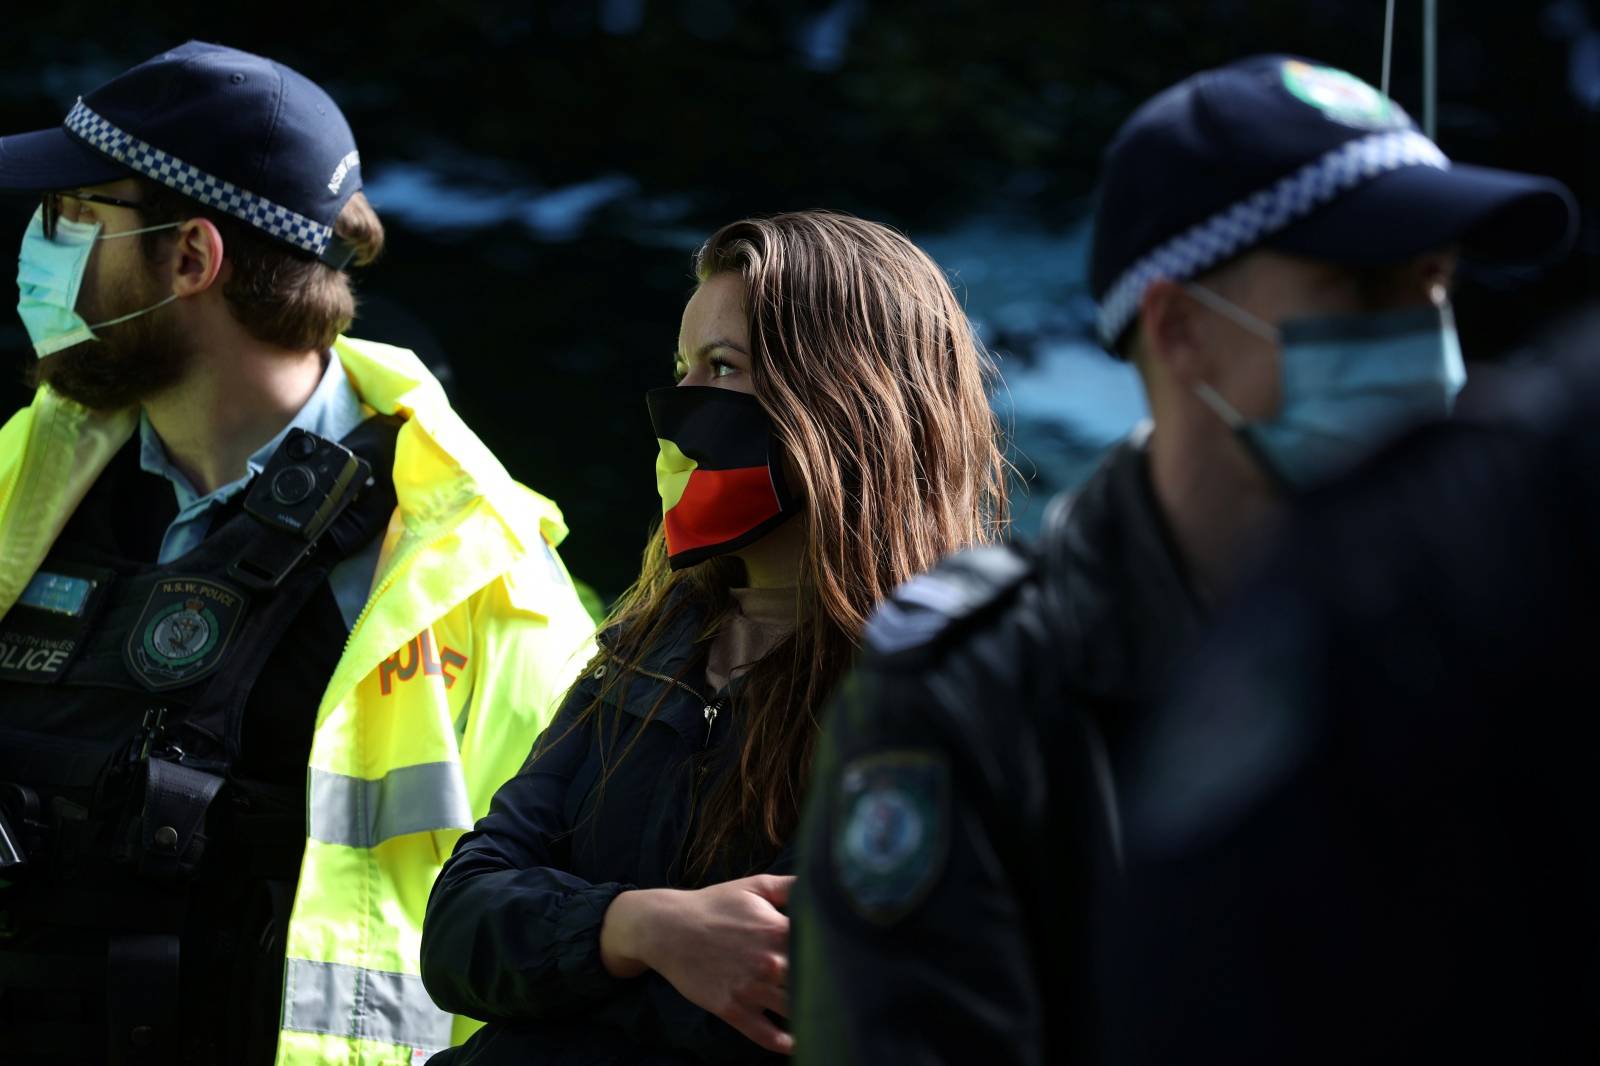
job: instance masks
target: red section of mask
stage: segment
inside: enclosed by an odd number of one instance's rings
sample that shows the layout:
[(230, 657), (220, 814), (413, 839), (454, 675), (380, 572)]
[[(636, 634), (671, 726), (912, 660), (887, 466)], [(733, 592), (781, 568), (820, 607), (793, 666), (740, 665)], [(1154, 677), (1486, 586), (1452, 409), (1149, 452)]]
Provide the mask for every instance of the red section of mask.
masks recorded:
[(725, 543), (738, 537), (778, 514), (780, 509), (767, 466), (727, 470), (694, 469), (677, 504), (665, 514), (665, 531), (669, 555)]

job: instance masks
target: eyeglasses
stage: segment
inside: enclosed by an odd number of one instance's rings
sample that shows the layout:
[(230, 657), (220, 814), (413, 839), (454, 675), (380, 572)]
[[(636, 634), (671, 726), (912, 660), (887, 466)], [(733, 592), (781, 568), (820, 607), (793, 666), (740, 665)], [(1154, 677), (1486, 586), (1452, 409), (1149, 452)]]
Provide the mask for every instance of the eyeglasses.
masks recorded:
[(57, 222), (62, 212), (62, 201), (67, 199), (134, 209), (141, 208), (141, 203), (88, 192), (75, 191), (73, 192), (48, 192), (43, 194), (42, 205), (43, 233), (47, 239), (53, 239)]

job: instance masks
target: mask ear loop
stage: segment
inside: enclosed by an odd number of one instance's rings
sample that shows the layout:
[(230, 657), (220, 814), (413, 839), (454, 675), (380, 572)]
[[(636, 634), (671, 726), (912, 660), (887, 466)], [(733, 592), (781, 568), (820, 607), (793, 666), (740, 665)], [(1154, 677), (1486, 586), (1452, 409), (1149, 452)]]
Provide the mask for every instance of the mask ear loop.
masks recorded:
[(1181, 284), (1184, 291), (1206, 307), (1222, 315), (1248, 331), (1274, 344), (1281, 344), (1281, 332), (1274, 326), (1198, 283), (1186, 282)]
[(1244, 427), (1247, 421), (1238, 410), (1207, 382), (1202, 381), (1193, 385), (1193, 391), (1231, 430), (1238, 431)]
[(176, 222), (138, 228), (132, 230), (115, 232), (110, 234), (102, 233), (96, 236), (96, 240), (108, 240), (138, 235), (182, 226), (183, 222)]
[[(178, 296), (174, 293), (155, 304), (115, 318), (98, 323), (87, 325), (91, 332), (128, 321), (154, 311), (176, 300)], [(96, 240), (106, 240), (126, 237), (178, 227), (182, 225), (181, 221), (114, 233), (97, 235)]]
[[(1229, 319), (1246, 330), (1275, 344), (1281, 344), (1280, 332), (1275, 327), (1205, 287), (1194, 282), (1184, 282), (1182, 286), (1183, 290), (1201, 304)], [(1248, 422), (1243, 415), (1208, 382), (1200, 381), (1192, 387), (1194, 392), (1231, 430), (1240, 431)]]
[[(182, 226), (182, 221), (137, 228), (130, 230), (107, 233), (103, 232), (104, 226), (102, 222), (85, 223), (63, 218), (56, 221), (56, 232), (71, 232), (73, 227), (97, 231), (92, 238), (83, 242), (109, 240), (133, 236)], [(36, 209), (36, 216), (41, 215), (42, 209)], [(54, 244), (57, 238), (47, 238)]]
[(1248, 422), (1237, 409), (1208, 383), (1198, 382), (1192, 390), (1226, 425), (1279, 494), (1286, 497), (1296, 495), (1296, 490), (1250, 432)]
[[(139, 315), (146, 315), (160, 307), (164, 307), (179, 298), (177, 292), (162, 301), (118, 317), (101, 322), (92, 323), (89, 333), (133, 319), (138, 319)], [(116, 234), (100, 234), (93, 240), (114, 240), (118, 237), (136, 237), (140, 234), (154, 234), (155, 230), (166, 229), (177, 229), (183, 222), (163, 222), (158, 226), (143, 226), (138, 229), (126, 229)]]
[[(1200, 381), (1193, 386), (1193, 391), (1230, 430), (1281, 496), (1293, 496), (1296, 490), (1249, 431), (1249, 420), (1208, 382)], [(1277, 328), (1201, 285), (1194, 283), (1183, 283), (1184, 290), (1202, 304), (1264, 339), (1281, 346), (1281, 334)]]
[(167, 298), (145, 308), (108, 320), (99, 323), (88, 325), (91, 332), (130, 320), (151, 312), (172, 302), (178, 298), (177, 294), (171, 294)]

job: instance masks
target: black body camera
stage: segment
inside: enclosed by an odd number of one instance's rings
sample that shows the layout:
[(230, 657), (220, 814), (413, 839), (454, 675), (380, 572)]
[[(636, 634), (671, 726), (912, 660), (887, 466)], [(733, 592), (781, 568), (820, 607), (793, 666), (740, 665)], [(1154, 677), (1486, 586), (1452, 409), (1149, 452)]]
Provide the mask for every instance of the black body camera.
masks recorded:
[(285, 438), (259, 476), (254, 480), (244, 502), (244, 511), (275, 533), (261, 541), (230, 567), (230, 574), (257, 588), (275, 588), (371, 481), (371, 465), (342, 445), (301, 429), (293, 429)]
[(308, 543), (316, 541), (370, 477), (370, 465), (344, 446), (297, 428), (289, 433), (251, 488), (243, 509), (268, 525), (295, 534)]

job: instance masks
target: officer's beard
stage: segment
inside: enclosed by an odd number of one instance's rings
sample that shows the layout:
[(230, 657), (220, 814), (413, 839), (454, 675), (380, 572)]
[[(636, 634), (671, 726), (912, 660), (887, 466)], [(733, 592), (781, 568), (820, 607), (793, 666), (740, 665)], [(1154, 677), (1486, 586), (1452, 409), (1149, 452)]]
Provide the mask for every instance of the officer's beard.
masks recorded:
[[(28, 371), (29, 385), (48, 383), (55, 392), (94, 410), (109, 410), (132, 406), (172, 386), (184, 376), (193, 355), (177, 328), (171, 303), (138, 317), (95, 331), (97, 337), (38, 360)], [(104, 322), (159, 303), (166, 296), (152, 272), (143, 269), (98, 292), (82, 291), (78, 303), (79, 314), (90, 324)]]

